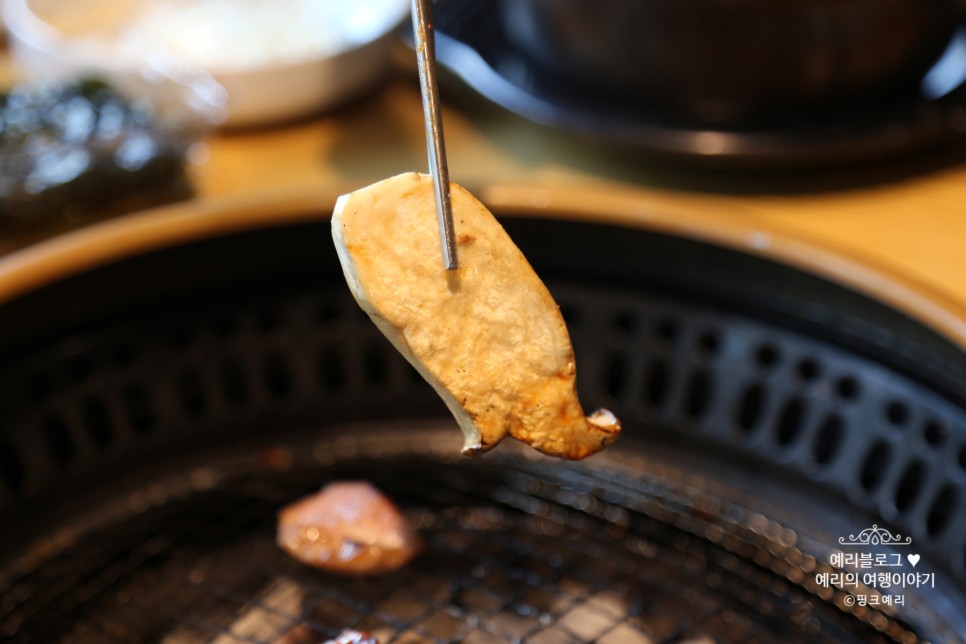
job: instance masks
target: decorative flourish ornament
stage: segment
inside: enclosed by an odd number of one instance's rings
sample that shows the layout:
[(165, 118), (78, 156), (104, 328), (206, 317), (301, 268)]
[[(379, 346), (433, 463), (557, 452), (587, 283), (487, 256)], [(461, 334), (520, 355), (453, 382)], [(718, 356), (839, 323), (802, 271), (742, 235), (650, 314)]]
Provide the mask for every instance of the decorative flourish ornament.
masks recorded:
[(888, 530), (884, 528), (880, 528), (877, 524), (873, 524), (871, 528), (867, 528), (858, 533), (858, 535), (849, 535), (848, 539), (839, 536), (838, 542), (842, 545), (909, 545), (913, 542), (911, 537), (903, 537), (897, 533), (894, 535)]

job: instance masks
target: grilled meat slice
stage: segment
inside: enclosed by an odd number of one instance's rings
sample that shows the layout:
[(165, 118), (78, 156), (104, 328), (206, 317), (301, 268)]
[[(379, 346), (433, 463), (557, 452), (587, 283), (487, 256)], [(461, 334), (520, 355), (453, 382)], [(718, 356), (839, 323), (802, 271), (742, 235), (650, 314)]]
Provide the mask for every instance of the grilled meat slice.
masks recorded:
[(508, 434), (547, 454), (577, 460), (588, 456), (614, 441), (621, 426), (612, 413), (602, 410), (586, 417), (576, 395), (574, 354), (562, 315), (548, 290), (493, 215), (464, 188), (450, 184), (459, 266), (455, 272), (443, 269), (431, 177), (410, 172), (391, 178), (339, 198), (332, 220), (333, 237), (350, 290), (371, 319), (442, 397), (464, 432), (464, 452), (490, 450)]

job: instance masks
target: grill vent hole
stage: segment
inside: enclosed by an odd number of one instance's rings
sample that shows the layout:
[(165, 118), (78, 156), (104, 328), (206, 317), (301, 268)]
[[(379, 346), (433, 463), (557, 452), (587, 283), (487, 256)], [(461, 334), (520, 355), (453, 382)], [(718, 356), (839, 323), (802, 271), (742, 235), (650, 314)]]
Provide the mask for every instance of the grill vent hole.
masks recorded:
[(675, 342), (679, 333), (678, 325), (673, 319), (666, 318), (659, 321), (656, 327), (656, 330), (658, 339), (666, 343), (670, 344)]
[(926, 443), (931, 446), (938, 448), (944, 443), (948, 435), (948, 428), (945, 423), (937, 420), (930, 420), (925, 425), (923, 429), (923, 436)]
[(19, 453), (4, 437), (0, 436), (0, 476), (10, 490), (16, 494), (22, 493), (25, 478), (25, 471), (23, 462)]
[(338, 392), (344, 390), (347, 384), (347, 375), (337, 347), (333, 346), (328, 346), (323, 349), (320, 354), (318, 364), (318, 372), (320, 381), (326, 391)]
[(48, 374), (37, 374), (30, 378), (27, 384), (27, 393), (28, 397), (32, 402), (41, 403), (47, 400), (53, 391), (53, 386)]
[(619, 397), (625, 381), (626, 375), (626, 364), (622, 354), (618, 352), (616, 352), (609, 355), (604, 372), (604, 386), (607, 393), (615, 397)]
[(184, 370), (179, 375), (177, 379), (177, 385), (180, 401), (183, 409), (189, 416), (198, 417), (204, 414), (207, 408), (207, 397), (202, 382), (198, 373), (193, 370)]
[(799, 362), (797, 369), (798, 374), (802, 381), (807, 382), (811, 382), (818, 378), (821, 372), (818, 362), (810, 358), (806, 358)]
[(122, 367), (126, 367), (132, 365), (137, 358), (137, 351), (131, 345), (125, 344), (116, 345), (111, 352), (111, 358), (115, 365)]
[(698, 339), (698, 347), (703, 354), (708, 357), (713, 357), (718, 353), (721, 343), (719, 336), (713, 332), (704, 332)]
[(128, 421), (132, 428), (139, 433), (146, 433), (154, 427), (156, 418), (147, 394), (144, 388), (138, 384), (131, 384), (124, 388), (121, 394), (121, 404)]
[(383, 349), (383, 344), (370, 343), (365, 348), (363, 360), (366, 380), (371, 384), (377, 386), (383, 386), (388, 382), (389, 374), (389, 367), (386, 353)]
[(81, 416), (85, 427), (94, 444), (101, 449), (110, 443), (113, 436), (113, 428), (109, 412), (103, 400), (95, 397), (89, 397), (82, 403)]
[(777, 441), (779, 445), (786, 446), (790, 445), (796, 441), (800, 436), (805, 417), (806, 410), (806, 406), (801, 398), (795, 397), (786, 404), (780, 413), (777, 426)]
[(897, 401), (891, 401), (886, 408), (886, 417), (891, 424), (895, 426), (901, 426), (905, 425), (909, 417), (909, 411), (905, 404)]
[(249, 388), (245, 373), (238, 361), (234, 358), (228, 358), (221, 364), (220, 377), (223, 395), (227, 401), (236, 406), (244, 404), (249, 399)]
[(691, 378), (687, 387), (686, 404), (685, 406), (688, 417), (693, 420), (698, 420), (704, 415), (708, 408), (712, 392), (712, 382), (708, 373), (702, 370), (695, 373)]
[(215, 316), (212, 322), (212, 328), (216, 337), (223, 339), (228, 339), (235, 333), (237, 326), (236, 318), (226, 314), (221, 314), (216, 316)]
[(761, 367), (766, 368), (770, 368), (776, 365), (780, 358), (780, 354), (777, 348), (769, 344), (760, 346), (755, 353), (755, 362)]
[(262, 365), (262, 373), (265, 385), (272, 396), (278, 399), (283, 399), (289, 396), (293, 390), (293, 383), (291, 374), (289, 368), (281, 354), (276, 351), (272, 351), (265, 356)]
[(742, 433), (746, 434), (750, 433), (760, 420), (764, 411), (765, 401), (765, 392), (763, 387), (759, 384), (754, 384), (747, 389), (741, 398), (738, 409), (737, 419), (737, 424)]
[(89, 377), (93, 370), (93, 360), (87, 353), (78, 353), (70, 357), (67, 362), (67, 373), (71, 380), (76, 383), (80, 383), (85, 381)]
[(879, 439), (868, 452), (862, 466), (860, 477), (861, 488), (867, 492), (873, 492), (883, 480), (891, 458), (891, 451), (889, 445), (885, 442)]
[(901, 480), (896, 490), (895, 499), (896, 508), (901, 512), (906, 512), (911, 508), (919, 496), (922, 486), (924, 475), (925, 474), (923, 465), (920, 461), (916, 461), (908, 467)]
[(182, 350), (186, 349), (193, 341), (192, 329), (183, 325), (172, 328), (169, 332), (169, 339), (172, 345), (175, 349)]
[(44, 421), (42, 433), (48, 452), (56, 464), (63, 469), (69, 466), (76, 454), (76, 448), (68, 427), (62, 416), (54, 415), (49, 417)]
[(956, 489), (952, 484), (947, 483), (935, 497), (930, 507), (926, 523), (927, 534), (932, 538), (936, 538), (940, 536), (948, 525), (957, 505), (958, 497)]
[(836, 386), (836, 391), (840, 397), (846, 400), (854, 400), (859, 397), (860, 389), (858, 382), (855, 378), (848, 376), (838, 379)]
[(258, 329), (263, 333), (271, 333), (275, 331), (280, 327), (281, 323), (280, 317), (274, 308), (262, 308), (255, 313), (255, 318)]
[(812, 447), (812, 454), (816, 464), (824, 465), (832, 461), (837, 454), (842, 442), (844, 434), (844, 424), (842, 418), (836, 414), (832, 414), (825, 419), (816, 434)]
[(320, 302), (315, 311), (315, 319), (317, 324), (324, 325), (334, 322), (340, 319), (341, 315), (341, 310), (337, 301), (324, 300)]
[(636, 316), (633, 312), (627, 311), (623, 311), (614, 316), (613, 324), (616, 328), (626, 333), (632, 332), (636, 325)]
[(959, 450), (958, 457), (958, 462), (961, 469), (966, 470), (966, 445), (962, 445)]
[(647, 373), (646, 398), (651, 407), (656, 409), (662, 407), (666, 399), (669, 389), (669, 382), (670, 372), (667, 361), (661, 359), (657, 359), (650, 363)]

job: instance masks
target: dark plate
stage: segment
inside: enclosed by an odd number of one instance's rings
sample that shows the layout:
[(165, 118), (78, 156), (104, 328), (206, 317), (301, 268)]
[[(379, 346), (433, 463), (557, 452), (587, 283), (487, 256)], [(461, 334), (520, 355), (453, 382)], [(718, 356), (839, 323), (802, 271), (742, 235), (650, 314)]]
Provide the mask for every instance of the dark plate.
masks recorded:
[(961, 140), (966, 134), (966, 25), (960, 26), (940, 60), (924, 75), (915, 92), (867, 104), (853, 104), (737, 129), (711, 129), (569, 84), (542, 72), (510, 44), (502, 31), (498, 3), (461, 0), (438, 0), (434, 7), (437, 30), (437, 57), (441, 65), (486, 99), (530, 121), (634, 152), (676, 157), (686, 161), (706, 160), (734, 164), (800, 166), (881, 158)]

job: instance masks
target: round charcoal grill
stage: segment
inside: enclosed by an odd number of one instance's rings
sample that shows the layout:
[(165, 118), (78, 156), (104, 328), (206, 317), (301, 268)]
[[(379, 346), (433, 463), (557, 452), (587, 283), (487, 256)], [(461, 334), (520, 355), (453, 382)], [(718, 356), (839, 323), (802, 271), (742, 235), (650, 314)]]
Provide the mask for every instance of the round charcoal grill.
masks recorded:
[[(267, 218), (253, 230), (229, 230), (102, 264), (26, 293), (2, 306), (0, 321), (0, 634), (10, 642), (274, 642), (298, 632), (330, 637), (347, 627), (369, 631), (385, 642), (961, 642), (966, 632), (966, 360), (960, 351), (917, 322), (829, 282), (760, 258), (655, 232), (577, 221), (507, 217), (504, 224), (545, 280), (565, 313), (577, 353), (578, 381), (585, 407), (608, 406), (624, 420), (626, 433), (617, 446), (580, 464), (555, 461), (509, 442), (478, 459), (458, 456), (461, 436), (438, 399), (357, 308), (344, 285), (323, 216)], [(369, 479), (402, 507), (425, 538), (427, 551), (400, 572), (371, 579), (345, 579), (299, 565), (273, 544), (277, 509), (334, 479)], [(881, 555), (921, 554), (916, 571), (934, 574), (934, 587), (904, 588), (902, 605), (855, 601), (859, 595), (883, 599), (888, 590), (828, 587), (820, 577), (843, 570), (830, 562), (840, 539), (874, 525), (914, 540), (910, 547), (878, 546)]]

